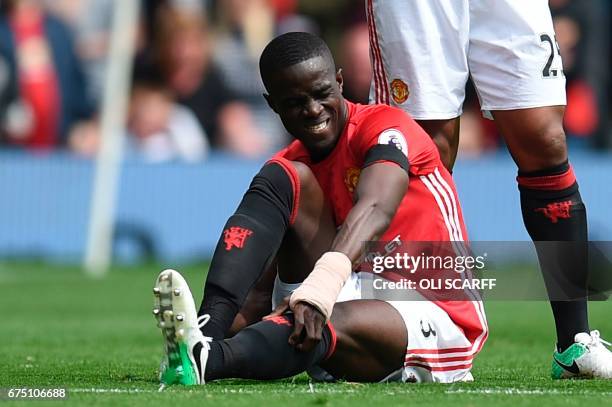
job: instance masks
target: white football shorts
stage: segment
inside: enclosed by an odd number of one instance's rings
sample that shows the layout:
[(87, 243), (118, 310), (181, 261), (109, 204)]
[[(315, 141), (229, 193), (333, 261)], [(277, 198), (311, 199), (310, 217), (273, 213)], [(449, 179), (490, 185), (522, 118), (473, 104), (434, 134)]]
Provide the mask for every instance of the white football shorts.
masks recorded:
[[(424, 300), (417, 301), (386, 301), (399, 312), (405, 323), (408, 334), (408, 343), (404, 367), (390, 374), (384, 381), (423, 382), (435, 382), (448, 383), (471, 380), (470, 372), (473, 358), (476, 352), (471, 349), (478, 349), (479, 343), (472, 344), (465, 336), (463, 331), (453, 322), (445, 311), (432, 302)], [(361, 299), (361, 281), (358, 273), (352, 273), (351, 277), (345, 284), (338, 298), (338, 302)], [(272, 298), (272, 306), (273, 310), (287, 296), (300, 286), (300, 283), (291, 284), (282, 282), (277, 276), (275, 281)], [(325, 381), (333, 381), (334, 377), (320, 367), (316, 366), (307, 372), (316, 380)]]
[(373, 69), (373, 78), (369, 102), (394, 105), (406, 111), (415, 119), (430, 120), (452, 119), (461, 115), (468, 75), (472, 76), (485, 117), (491, 118), (489, 110), (507, 110), (566, 104), (565, 79), (547, 0), (365, 0), (370, 34), (370, 50)]

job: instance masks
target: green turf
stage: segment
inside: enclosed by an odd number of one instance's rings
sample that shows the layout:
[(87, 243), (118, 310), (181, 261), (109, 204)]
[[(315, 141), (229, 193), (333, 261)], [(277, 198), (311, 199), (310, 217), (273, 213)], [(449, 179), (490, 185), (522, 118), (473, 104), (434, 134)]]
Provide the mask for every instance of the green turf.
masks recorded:
[[(64, 403), (74, 405), (121, 405), (140, 406), (165, 404), (169, 406), (206, 405), (266, 406), (307, 405), (370, 406), (375, 405), (470, 406), (581, 406), (612, 405), (612, 383), (601, 381), (553, 381), (549, 379), (553, 337), (552, 320), (547, 304), (543, 302), (519, 303), (492, 302), (487, 305), (491, 335), (474, 367), (475, 383), (450, 385), (378, 384), (311, 384), (304, 374), (290, 380), (261, 383), (242, 381), (222, 381), (199, 388), (174, 387), (158, 394), (157, 370), (161, 349), (161, 338), (151, 314), (151, 287), (159, 270), (158, 266), (115, 269), (103, 280), (87, 279), (79, 270), (43, 265), (0, 264), (0, 280), (2, 312), (0, 332), (1, 344), (0, 387), (68, 387), (70, 396)], [(591, 304), (591, 324), (610, 338), (612, 334), (612, 301)], [(196, 297), (200, 298), (205, 266), (183, 268)]]

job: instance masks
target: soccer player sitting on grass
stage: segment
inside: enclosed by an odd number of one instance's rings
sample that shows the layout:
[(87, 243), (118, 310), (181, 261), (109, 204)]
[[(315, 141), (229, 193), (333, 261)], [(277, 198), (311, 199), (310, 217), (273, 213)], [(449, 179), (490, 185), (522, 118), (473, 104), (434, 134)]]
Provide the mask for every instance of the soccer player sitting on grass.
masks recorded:
[[(386, 301), (362, 299), (354, 266), (362, 256), (364, 241), (463, 241), (467, 236), (455, 187), (431, 138), (403, 111), (384, 105), (358, 105), (345, 100), (342, 95), (342, 77), (325, 42), (307, 33), (289, 33), (271, 40), (260, 58), (260, 70), (267, 92), (265, 97), (295, 141), (268, 161), (254, 178), (237, 209), (226, 224), (214, 254), (199, 312), (184, 279), (175, 270), (162, 271), (154, 286), (156, 316), (163, 333), (167, 358), (161, 372), (162, 383), (202, 384), (206, 381), (225, 378), (272, 379), (291, 376), (307, 370), (319, 377), (364, 381), (392, 380), (450, 382), (470, 380), (473, 360), (486, 341), (488, 330), (482, 303), (476, 299), (468, 301)], [(267, 272), (274, 276), (273, 294), (261, 288)], [(234, 322), (234, 328), (243, 326), (234, 337), (226, 338)], [(260, 319), (274, 307), (275, 311), (265, 319)]]

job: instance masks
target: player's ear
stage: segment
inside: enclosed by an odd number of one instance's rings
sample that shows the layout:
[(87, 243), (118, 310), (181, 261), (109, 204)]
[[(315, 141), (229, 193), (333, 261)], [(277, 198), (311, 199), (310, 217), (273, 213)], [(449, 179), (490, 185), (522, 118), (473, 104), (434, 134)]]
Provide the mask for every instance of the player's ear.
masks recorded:
[(264, 97), (269, 107), (276, 113), (278, 113), (272, 100), (272, 99), (269, 94), (263, 93), (263, 97)]
[(338, 68), (338, 69), (336, 72), (336, 80), (338, 84), (340, 91), (341, 93), (343, 90), (343, 83), (342, 68)]

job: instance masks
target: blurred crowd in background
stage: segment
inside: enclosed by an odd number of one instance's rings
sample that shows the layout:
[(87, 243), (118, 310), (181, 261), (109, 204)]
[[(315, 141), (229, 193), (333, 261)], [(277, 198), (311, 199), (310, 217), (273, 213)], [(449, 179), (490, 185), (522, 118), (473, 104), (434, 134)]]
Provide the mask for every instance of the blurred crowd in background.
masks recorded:
[[(138, 26), (125, 136), (127, 152), (154, 162), (177, 160), (192, 162), (203, 160), (214, 150), (250, 159), (265, 157), (287, 144), (290, 138), (261, 95), (264, 91), (258, 68), (258, 56), (271, 37), (290, 31), (308, 31), (322, 36), (330, 45), (344, 74), (344, 94), (350, 100), (367, 104), (371, 74), (364, 0), (143, 0)], [(60, 149), (81, 157), (94, 157), (100, 145), (100, 114), (113, 14), (114, 0), (1, 0), (0, 5), (0, 149), (17, 149), (41, 153)], [(612, 97), (610, 41), (612, 8), (607, 0), (549, 0), (567, 80), (568, 106), (564, 120), (570, 149), (612, 149)], [(460, 156), (474, 157), (501, 148), (502, 141), (492, 122), (482, 118), (474, 89), (469, 85), (461, 125)]]

